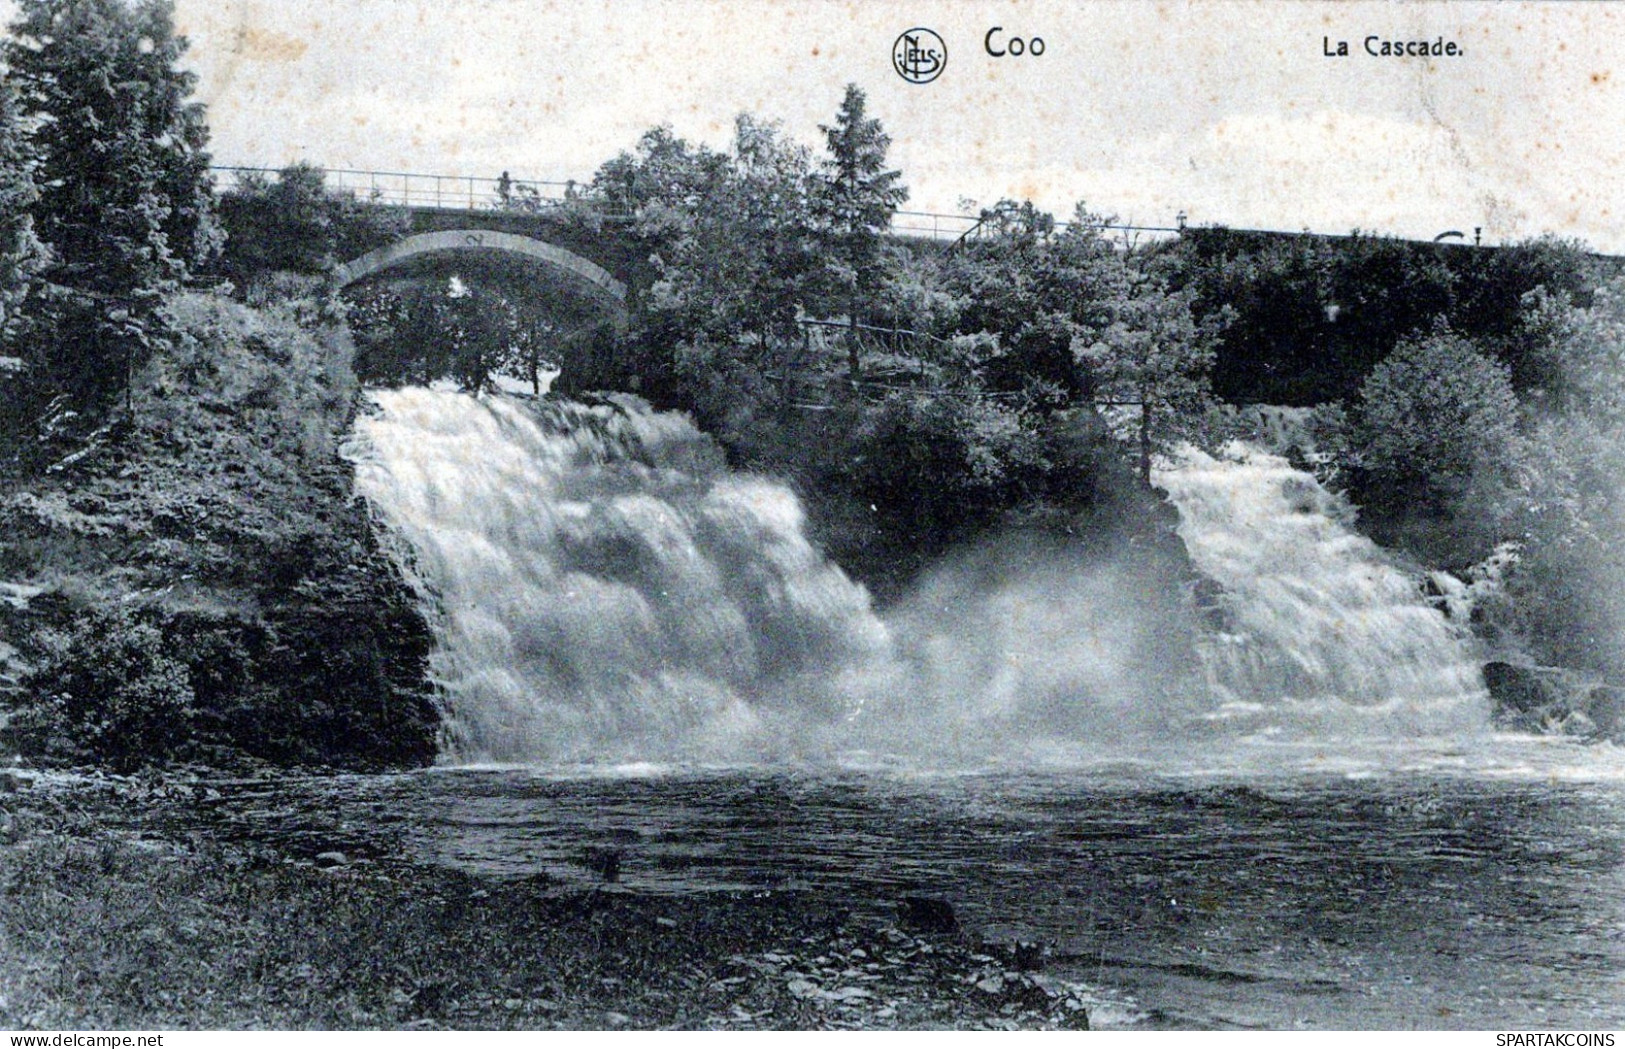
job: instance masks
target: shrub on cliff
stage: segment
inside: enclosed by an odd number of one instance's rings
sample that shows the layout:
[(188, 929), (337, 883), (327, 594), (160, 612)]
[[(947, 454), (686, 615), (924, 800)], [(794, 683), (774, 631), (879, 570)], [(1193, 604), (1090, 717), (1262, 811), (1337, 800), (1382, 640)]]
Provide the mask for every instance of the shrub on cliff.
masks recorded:
[(37, 698), (8, 729), (16, 741), (28, 752), (76, 760), (87, 760), (122, 771), (163, 762), (191, 742), (194, 695), (186, 666), (168, 653), (160, 630), (125, 608), (82, 612), (69, 631), (46, 638), (46, 658), (23, 682), (24, 690)]
[[(62, 641), (40, 650), (41, 624), (0, 605), (0, 640), (50, 672), (21, 697), (19, 742), (28, 753), (116, 765), (171, 756), (185, 743), (192, 755), (213, 759), (224, 749), (278, 762), (361, 767), (423, 764), (434, 757), (437, 717), (425, 671), (432, 640), (410, 590), (379, 544), (366, 509), (354, 499), (350, 465), (338, 452), (355, 412), (357, 389), (341, 333), (310, 334), (285, 315), (249, 309), (217, 297), (185, 294), (165, 305), (173, 337), (136, 376), (129, 414), (118, 440), (83, 441), (47, 469), (0, 497), (0, 571), (62, 597)], [(120, 664), (92, 644), (101, 607), (142, 608), (105, 632), (128, 642)], [(122, 691), (99, 683), (97, 664), (124, 666), (133, 684)], [(111, 742), (122, 734), (143, 742), (124, 751)]]
[(1512, 527), (1515, 482), (1524, 452), (1518, 428), (1519, 408), (1507, 367), (1482, 354), (1470, 341), (1442, 328), (1424, 338), (1405, 340), (1368, 375), (1352, 411), (1352, 495), (1365, 509), (1364, 520), (1374, 539), (1410, 549), (1433, 563), (1460, 566), (1483, 559)]

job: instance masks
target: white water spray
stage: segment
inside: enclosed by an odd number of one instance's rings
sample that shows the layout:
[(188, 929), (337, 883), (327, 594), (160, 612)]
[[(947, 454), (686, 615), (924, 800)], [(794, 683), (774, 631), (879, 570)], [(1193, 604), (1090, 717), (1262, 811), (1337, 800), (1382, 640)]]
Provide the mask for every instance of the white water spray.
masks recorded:
[(1261, 453), (1214, 459), (1192, 452), (1157, 477), (1182, 510), (1181, 532), (1199, 569), (1222, 587), (1227, 623), (1197, 644), (1206, 672), (1189, 658), (1194, 624), (1176, 599), (1178, 583), (1156, 557), (1118, 556), (1011, 541), (941, 567), (882, 622), (866, 595), (806, 539), (800, 505), (783, 485), (726, 471), (719, 449), (682, 415), (653, 412), (635, 397), (610, 398), (593, 406), (410, 389), (376, 394), (378, 410), (361, 418), (351, 448), (359, 488), (411, 554), (401, 557), (429, 606), (437, 640), (433, 671), (446, 702), (445, 758), (455, 762), (759, 760), (822, 756), (856, 748), (936, 763), (1031, 756), (1079, 744), (1096, 757), (1174, 744), (1204, 722), (1230, 734), (1298, 729), (1311, 733), (1458, 733), (1484, 723), (1483, 693), (1462, 632), (1423, 601), (1414, 580), (1336, 518), (1332, 498), (1307, 475)]
[(1209, 685), (1221, 703), (1214, 716), (1276, 731), (1444, 735), (1479, 733), (1488, 723), (1487, 699), (1467, 629), (1430, 605), (1422, 595), (1420, 573), (1409, 571), (1350, 526), (1350, 513), (1308, 473), (1291, 467), (1285, 459), (1234, 443), (1218, 459), (1188, 447), (1154, 477), (1181, 510), (1180, 533), (1198, 570), (1220, 586), (1224, 627), (1209, 634), (1202, 644)]
[(447, 757), (463, 761), (695, 759), (781, 755), (797, 720), (837, 721), (857, 708), (850, 680), (889, 649), (885, 626), (870, 612), (868, 595), (814, 549), (802, 533), (801, 507), (783, 487), (725, 471), (717, 448), (681, 416), (653, 413), (632, 397), (591, 407), (560, 402), (531, 409), (509, 400), (409, 388), (375, 395), (381, 410), (358, 421), (357, 486), (404, 538), (413, 553), (410, 571), (431, 599), (437, 642), (433, 671), (448, 700)]

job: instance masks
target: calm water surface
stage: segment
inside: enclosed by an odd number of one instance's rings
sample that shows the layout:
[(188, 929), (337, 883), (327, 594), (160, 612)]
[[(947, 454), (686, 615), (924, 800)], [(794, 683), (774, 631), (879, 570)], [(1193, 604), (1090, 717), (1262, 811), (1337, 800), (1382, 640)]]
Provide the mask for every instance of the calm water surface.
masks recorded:
[(1466, 751), (1419, 751), (1396, 758), (1391, 744), (1327, 755), (1307, 746), (1239, 747), (1208, 762), (1147, 759), (928, 774), (861, 758), (821, 768), (464, 768), (412, 774), (240, 785), (220, 800), (211, 816), (237, 832), (312, 849), (339, 848), (506, 877), (544, 872), (568, 886), (593, 882), (586, 856), (608, 846), (622, 852), (621, 884), (654, 893), (807, 888), (838, 891), (860, 910), (886, 911), (901, 893), (931, 893), (951, 899), (966, 926), (991, 939), (1039, 939), (1054, 945), (1050, 972), (1096, 986), (1101, 1026), (1625, 1028), (1625, 757), (1615, 748), (1501, 737)]

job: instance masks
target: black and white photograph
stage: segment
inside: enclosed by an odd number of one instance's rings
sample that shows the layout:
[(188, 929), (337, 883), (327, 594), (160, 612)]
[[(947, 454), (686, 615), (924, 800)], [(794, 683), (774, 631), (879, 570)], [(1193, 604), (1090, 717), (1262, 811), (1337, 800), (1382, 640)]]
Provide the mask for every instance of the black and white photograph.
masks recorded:
[(0, 0), (0, 1026), (14, 1046), (164, 1045), (163, 1032), (813, 1031), (1482, 1032), (1481, 1045), (1614, 1047), (1625, 1012), (1625, 5), (1515, 2), (540, 0)]

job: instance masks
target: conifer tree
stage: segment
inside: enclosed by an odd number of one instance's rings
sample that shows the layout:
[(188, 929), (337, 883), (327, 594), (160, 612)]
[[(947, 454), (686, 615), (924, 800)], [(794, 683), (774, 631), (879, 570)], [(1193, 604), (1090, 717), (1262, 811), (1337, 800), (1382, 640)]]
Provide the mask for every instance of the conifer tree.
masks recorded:
[(859, 371), (857, 328), (863, 293), (878, 286), (882, 270), (882, 240), (898, 207), (909, 198), (907, 189), (900, 184), (901, 172), (885, 168), (890, 141), (879, 120), (866, 115), (866, 94), (855, 84), (849, 84), (833, 125), (820, 125), (828, 144), (817, 201), (819, 217), (829, 252), (829, 272), (834, 298), (845, 306), (849, 320), (848, 360), (850, 376), (856, 380)]
[(39, 196), (34, 177), (34, 157), (20, 120), (15, 94), (9, 84), (0, 83), (0, 355), (4, 354), (10, 341), (18, 334), (23, 306), (38, 271), (46, 260), (45, 252), (34, 231), (31, 210)]
[(0, 81), (0, 473), (6, 472), (18, 450), (29, 443), (21, 439), (26, 423), (36, 409), (39, 389), (17, 366), (27, 344), (28, 320), (33, 311), (30, 296), (38, 286), (37, 274), (45, 260), (45, 252), (34, 233), (30, 210), (38, 196), (33, 177), (34, 161), (10, 85)]
[(22, 0), (3, 56), (38, 158), (35, 230), (53, 254), (45, 275), (55, 293), (53, 351), (47, 366), (55, 382), (81, 400), (102, 399), (122, 383), (156, 331), (156, 310), (163, 296), (218, 250), (223, 238), (215, 222), (203, 106), (189, 100), (196, 77), (176, 67), (187, 43), (174, 32), (171, 0)]

